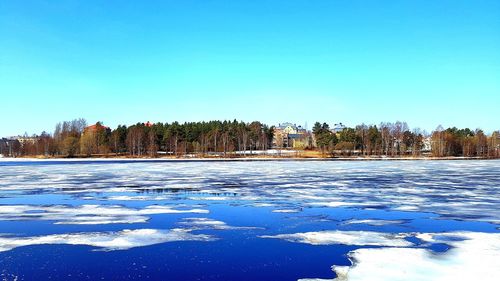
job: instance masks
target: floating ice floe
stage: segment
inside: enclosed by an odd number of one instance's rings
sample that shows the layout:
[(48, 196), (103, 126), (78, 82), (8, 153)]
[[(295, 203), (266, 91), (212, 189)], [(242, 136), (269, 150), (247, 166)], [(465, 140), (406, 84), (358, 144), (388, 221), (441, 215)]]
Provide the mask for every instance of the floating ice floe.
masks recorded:
[(197, 200), (202, 201), (220, 201), (235, 200), (235, 197), (217, 196), (191, 196), (193, 197), (189, 197), (186, 199), (197, 201)]
[(43, 236), (22, 237), (10, 236), (0, 236), (0, 252), (11, 250), (18, 247), (33, 245), (52, 244), (85, 245), (96, 247), (109, 251), (114, 250), (124, 250), (132, 248), (169, 242), (186, 241), (212, 241), (217, 239), (212, 236), (201, 234), (191, 234), (189, 230), (181, 229), (163, 230), (157, 229), (137, 229), (135, 230), (124, 230), (116, 232), (96, 232), (82, 233), (60, 234), (55, 234)]
[(133, 196), (120, 195), (118, 196), (111, 196), (103, 198), (102, 199), (114, 201), (159, 201), (172, 199), (171, 197), (165, 196), (139, 196), (141, 195)]
[(239, 201), (253, 201), (261, 199), (260, 197), (252, 196), (191, 196), (187, 198), (188, 200), (199, 201), (232, 201), (230, 200)]
[[(395, 281), (453, 281), (462, 280), (467, 281), (471, 280), (492, 281), (500, 280), (500, 266), (498, 258), (500, 257), (500, 233), (456, 232), (450, 233), (429, 233), (417, 234), (416, 237), (427, 243), (445, 243), (452, 248), (444, 253), (435, 253), (425, 248), (402, 246), (394, 247), (388, 244), (382, 245), (391, 247), (375, 248), (365, 248), (352, 251), (347, 255), (354, 265), (351, 266), (331, 266), (338, 277), (332, 280), (343, 281), (384, 281), (388, 280)], [(305, 278), (298, 281), (310, 281), (317, 280), (325, 281), (333, 279), (309, 279)]]
[(207, 218), (184, 218), (183, 221), (177, 224), (187, 227), (192, 230), (208, 229), (223, 230), (239, 230), (258, 229), (262, 229), (257, 227), (235, 226), (231, 226), (222, 221), (215, 220)]
[(334, 271), (342, 270), (346, 272), (337, 280), (347, 280), (351, 281), (366, 280), (374, 281), (383, 280), (408, 281), (419, 280), (438, 281), (474, 280), (489, 281), (500, 280), (500, 233), (455, 232), (457, 233), (421, 234), (416, 237), (428, 242), (445, 243), (453, 247), (445, 253), (435, 254), (426, 249), (406, 248), (359, 249), (348, 254), (355, 265), (348, 270), (333, 267)]
[(276, 209), (271, 212), (276, 213), (297, 213), (301, 211), (302, 210), (296, 209)]
[(403, 238), (408, 237), (408, 234), (398, 234), (363, 231), (342, 231), (336, 230), (334, 231), (326, 231), (310, 232), (289, 234), (267, 235), (259, 236), (262, 238), (267, 238), (282, 239), (291, 242), (295, 242), (316, 245), (328, 245), (339, 244), (348, 245), (371, 246), (402, 247), (407, 247), (413, 244)]
[(257, 207), (273, 207), (276, 205), (272, 203), (255, 203), (250, 206)]
[(153, 205), (140, 209), (132, 209), (117, 205), (83, 205), (79, 206), (59, 205), (46, 206), (26, 205), (0, 205), (0, 220), (8, 220), (12, 221), (21, 220), (47, 220), (56, 221), (55, 224), (100, 224), (123, 223), (136, 223), (145, 222), (149, 219), (148, 215), (163, 214), (173, 214), (186, 213), (207, 214), (208, 210), (196, 208), (192, 209), (176, 209), (166, 206)]
[(349, 225), (354, 224), (362, 224), (376, 226), (392, 225), (397, 224), (397, 225), (402, 224), (406, 222), (405, 220), (393, 220), (373, 219), (368, 219), (358, 220), (354, 219), (352, 220), (345, 221), (341, 224)]

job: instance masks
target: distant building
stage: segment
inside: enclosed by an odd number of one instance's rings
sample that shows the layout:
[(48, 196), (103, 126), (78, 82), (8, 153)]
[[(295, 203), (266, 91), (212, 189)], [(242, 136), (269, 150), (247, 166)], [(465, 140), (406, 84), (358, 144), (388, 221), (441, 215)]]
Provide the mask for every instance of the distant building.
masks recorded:
[(89, 126), (85, 127), (83, 133), (90, 132), (94, 132), (98, 130), (102, 129), (106, 130), (110, 128), (108, 127), (103, 125), (98, 122), (97, 123)]
[(275, 129), (276, 131), (280, 131), (287, 134), (305, 134), (306, 132), (306, 131), (302, 126), (294, 124), (287, 122), (283, 123), (280, 123)]
[(35, 144), (38, 138), (38, 136), (26, 137), (28, 136), (20, 136), (16, 138), (18, 142), (22, 145), (29, 144)]
[(287, 122), (281, 123), (275, 127), (273, 141), (273, 147), (282, 148), (296, 148), (304, 146), (308, 143), (309, 135), (306, 129), (299, 125), (294, 124)]
[(7, 156), (9, 155), (8, 142), (6, 138), (1, 138), (0, 141), (0, 157)]
[(422, 151), (425, 152), (430, 152), (432, 147), (432, 141), (431, 137), (425, 137), (423, 140), (423, 144)]
[(338, 134), (339, 133), (345, 129), (346, 128), (347, 128), (341, 121), (340, 123), (334, 124), (333, 128), (331, 129), (332, 133)]
[(0, 155), (4, 156), (12, 157), (17, 156), (15, 155), (19, 153), (19, 150), (22, 145), (19, 140), (20, 136), (12, 136), (14, 137), (9, 137), (0, 139)]
[[(496, 138), (496, 140), (494, 140), (494, 144), (493, 144), (495, 151), (497, 154), (500, 153), (500, 134), (493, 133), (492, 138)], [(496, 143), (496, 147), (495, 145)]]

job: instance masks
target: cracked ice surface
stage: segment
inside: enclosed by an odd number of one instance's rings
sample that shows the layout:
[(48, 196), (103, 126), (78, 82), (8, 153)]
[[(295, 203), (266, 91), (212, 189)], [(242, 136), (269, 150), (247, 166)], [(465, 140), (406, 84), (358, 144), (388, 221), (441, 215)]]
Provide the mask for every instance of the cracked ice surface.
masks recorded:
[(67, 165), (3, 166), (0, 170), (0, 196), (8, 197), (18, 193), (65, 194), (70, 196), (91, 198), (97, 193), (102, 200), (129, 200), (152, 201), (184, 200), (267, 206), (274, 206), (277, 212), (311, 207), (318, 208), (386, 208), (397, 210), (438, 213), (442, 218), (500, 223), (500, 209), (495, 207), (500, 204), (498, 192), (498, 173), (500, 161), (437, 161), (313, 162), (291, 161), (287, 162), (214, 162), (209, 164), (201, 162), (155, 163), (100, 163), (89, 165), (71, 164), (71, 170)]
[[(145, 229), (84, 232), (28, 236), (17, 234), (0, 234), (0, 252), (23, 246), (43, 244), (87, 245), (106, 250), (121, 250), (167, 242), (184, 241), (213, 241), (213, 235), (191, 233), (216, 230), (224, 238), (223, 230), (244, 230), (245, 235), (256, 235), (264, 239), (252, 239), (271, 244), (277, 238), (292, 243), (310, 244), (312, 248), (348, 245), (356, 248), (347, 254), (353, 263), (350, 267), (333, 265), (333, 269), (341, 280), (499, 280), (498, 261), (500, 254), (498, 233), (460, 232), (431, 233), (418, 230), (419, 224), (410, 225), (412, 219), (395, 216), (384, 217), (356, 216), (360, 211), (369, 214), (373, 210), (383, 210), (384, 214), (400, 214), (404, 212), (432, 213), (428, 220), (442, 219), (459, 221), (464, 224), (472, 222), (500, 223), (500, 210), (499, 181), (500, 161), (446, 161), (308, 162), (298, 161), (274, 162), (162, 162), (133, 163), (116, 161), (107, 163), (82, 164), (74, 161), (70, 164), (12, 165), (0, 165), (0, 220), (7, 224), (22, 221), (53, 221), (53, 228), (73, 223), (72, 229), (100, 224), (105, 228), (114, 223), (154, 223), (148, 220), (154, 215), (183, 215), (173, 222), (176, 228), (151, 226)], [(240, 224), (237, 217), (212, 218), (214, 205), (220, 213), (234, 207), (250, 209), (260, 215), (269, 216), (268, 225), (277, 224), (277, 228), (270, 231), (258, 224), (262, 217)], [(439, 253), (431, 251), (433, 244), (447, 244), (451, 249)], [(297, 226), (309, 223), (321, 224), (313, 229), (292, 230)], [(332, 211), (340, 210), (350, 215), (337, 219)], [(383, 232), (392, 227), (399, 227), (398, 233)], [(164, 216), (159, 216), (157, 224), (163, 223)], [(329, 280), (325, 279), (300, 279), (305, 280)]]

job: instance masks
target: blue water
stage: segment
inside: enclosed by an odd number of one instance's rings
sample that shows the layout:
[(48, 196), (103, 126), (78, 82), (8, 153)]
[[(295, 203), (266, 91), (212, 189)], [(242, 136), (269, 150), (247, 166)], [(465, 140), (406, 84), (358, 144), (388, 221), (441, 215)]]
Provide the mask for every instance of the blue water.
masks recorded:
[[(334, 279), (331, 265), (350, 265), (347, 252), (366, 246), (337, 244), (321, 245), (294, 243), (280, 239), (266, 239), (261, 236), (330, 230), (393, 233), (416, 233), (462, 231), (499, 232), (500, 214), (500, 161), (378, 161), (374, 162), (330, 161), (219, 162), (165, 161), (0, 161), (0, 219), (0, 280), (274, 280), (297, 280), (301, 278), (317, 278)], [(100, 233), (118, 233), (128, 229), (181, 230), (195, 235), (197, 240), (150, 241), (148, 235), (142, 235), (139, 242), (131, 240), (135, 244), (118, 249), (86, 241)], [(443, 243), (420, 245), (418, 239), (409, 237), (410, 242), (438, 253), (449, 251), (449, 246)], [(193, 225), (189, 218), (208, 219), (222, 223), (223, 227)], [(54, 242), (40, 242), (40, 237), (51, 237), (56, 234), (83, 234), (76, 239), (64, 237)], [(185, 213), (163, 213), (159, 211), (147, 211), (153, 206)], [(211, 239), (202, 239), (197, 235), (207, 235)], [(86, 205), (93, 205), (87, 209), (80, 209)], [(102, 206), (102, 211), (93, 211)]]

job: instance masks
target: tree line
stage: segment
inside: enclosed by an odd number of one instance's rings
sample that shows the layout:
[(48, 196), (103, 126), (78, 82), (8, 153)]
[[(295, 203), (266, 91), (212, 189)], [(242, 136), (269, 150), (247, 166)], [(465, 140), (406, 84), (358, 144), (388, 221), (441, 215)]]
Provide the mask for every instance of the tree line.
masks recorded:
[(179, 156), (188, 154), (229, 156), (232, 152), (241, 151), (243, 155), (254, 150), (266, 150), (271, 147), (274, 127), (256, 121), (249, 123), (234, 120), (230, 121), (188, 122), (182, 123), (177, 122), (167, 123), (138, 123), (130, 126), (120, 125), (112, 130), (99, 122), (89, 127), (84, 119), (77, 119), (61, 122), (56, 125), (53, 135), (44, 132), (38, 136), (22, 142), (18, 140), (9, 142), (10, 147), (6, 147), (5, 142), (0, 149), (1, 154), (15, 156), (27, 156), (40, 155), (56, 157), (61, 156), (73, 157), (110, 154), (119, 155), (128, 155), (136, 157), (148, 156), (153, 157), (163, 154)]
[(324, 154), (339, 155), (382, 156), (419, 156), (450, 157), (462, 156), (467, 157), (496, 158), (500, 157), (500, 131), (495, 131), (489, 137), (481, 129), (472, 130), (468, 128), (460, 129), (455, 127), (446, 129), (440, 126), (430, 134), (417, 128), (411, 130), (406, 122), (397, 121), (393, 123), (388, 122), (378, 125), (358, 125), (352, 128), (347, 127), (336, 132), (330, 129), (329, 124), (316, 122), (313, 129), (317, 147)]
[[(0, 143), (0, 154), (13, 157), (28, 156), (67, 157), (101, 155), (107, 155), (141, 157), (155, 157), (161, 155), (183, 156), (187, 155), (208, 156), (223, 156), (227, 157), (249, 153), (255, 150), (267, 150), (273, 147), (275, 127), (256, 121), (248, 123), (240, 121), (210, 121), (206, 122), (138, 123), (130, 126), (120, 125), (113, 129), (108, 128), (101, 121), (89, 126), (84, 118), (57, 123), (53, 135), (43, 131), (39, 136), (31, 137), (27, 136), (12, 140), (3, 139)], [(315, 122), (311, 133), (303, 136), (312, 138), (308, 146), (294, 149), (317, 150), (325, 157), (346, 156), (386, 156), (390, 157), (409, 156), (428, 156), (443, 157), (456, 156), (490, 158), (500, 157), (500, 131), (487, 135), (481, 130), (450, 128), (445, 129), (440, 126), (430, 134), (418, 129), (410, 129), (407, 123), (398, 121), (393, 123), (389, 122), (372, 125), (361, 124), (354, 127), (331, 128), (328, 123)], [(280, 142), (274, 142), (275, 146)]]

